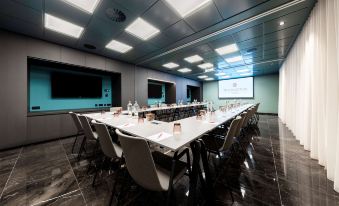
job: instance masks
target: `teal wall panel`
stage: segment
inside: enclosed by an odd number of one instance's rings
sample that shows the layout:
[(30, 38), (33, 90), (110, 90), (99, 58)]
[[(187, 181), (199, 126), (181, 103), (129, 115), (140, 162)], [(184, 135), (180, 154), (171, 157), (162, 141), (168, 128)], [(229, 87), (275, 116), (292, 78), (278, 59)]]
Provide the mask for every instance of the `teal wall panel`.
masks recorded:
[[(240, 101), (255, 103), (260, 103), (259, 112), (264, 113), (273, 113), (278, 114), (278, 107), (279, 85), (279, 74), (273, 74), (275, 75), (257, 76), (254, 77), (254, 98), (250, 99), (240, 99)], [(203, 100), (213, 101), (215, 108), (220, 108), (218, 107), (226, 104), (226, 100), (231, 100), (229, 99), (218, 99), (218, 81), (211, 82), (203, 82)]]
[[(102, 77), (102, 98), (60, 98), (54, 99), (51, 95), (51, 72), (56, 71), (55, 69), (43, 68), (37, 66), (33, 66), (30, 68), (29, 81), (29, 111), (32, 112), (50, 111), (63, 110), (82, 109), (86, 109), (104, 107), (112, 104), (112, 93), (111, 78), (110, 76), (96, 75)], [(31, 108), (38, 105), (41, 109), (34, 110)], [(72, 72), (75, 73), (88, 74), (81, 72)], [(108, 92), (105, 92), (105, 88), (109, 90)]]

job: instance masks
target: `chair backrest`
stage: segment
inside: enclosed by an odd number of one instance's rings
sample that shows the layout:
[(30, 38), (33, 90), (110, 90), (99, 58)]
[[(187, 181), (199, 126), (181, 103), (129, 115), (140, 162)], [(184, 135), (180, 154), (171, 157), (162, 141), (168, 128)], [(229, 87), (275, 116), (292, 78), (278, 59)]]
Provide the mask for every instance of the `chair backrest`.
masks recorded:
[(229, 129), (225, 137), (225, 139), (223, 145), (220, 149), (222, 151), (227, 151), (230, 147), (232, 144), (234, 140), (233, 139), (235, 136), (236, 132), (238, 128), (238, 126), (239, 122), (243, 119), (239, 116), (232, 120), (232, 122)]
[(247, 126), (248, 122), (251, 117), (253, 113), (253, 108), (249, 108), (247, 111), (247, 113), (244, 121), (242, 126), (243, 128)]
[(97, 139), (94, 136), (93, 131), (90, 125), (86, 116), (80, 115), (78, 116), (84, 131), (85, 136), (88, 138)]
[(241, 130), (243, 127), (244, 122), (247, 115), (247, 112), (244, 112), (240, 114), (241, 120), (238, 124), (237, 129), (235, 135), (235, 137), (238, 137), (240, 135), (241, 131)]
[(115, 157), (121, 158), (121, 153), (116, 151), (119, 150), (119, 146), (114, 143), (105, 124), (99, 123), (95, 123), (93, 124), (96, 130), (96, 131), (100, 137), (99, 141), (101, 149), (106, 156), (112, 158), (117, 158)]
[(154, 191), (163, 191), (156, 170), (155, 164), (150, 150), (148, 144), (146, 140), (141, 138), (129, 136), (121, 133), (117, 128), (115, 133), (117, 134), (123, 150), (127, 168), (131, 176), (134, 180), (138, 184), (146, 189)]
[(75, 125), (77, 129), (78, 133), (82, 132), (83, 130), (82, 126), (77, 114), (72, 112), (69, 112), (69, 113), (72, 118)]

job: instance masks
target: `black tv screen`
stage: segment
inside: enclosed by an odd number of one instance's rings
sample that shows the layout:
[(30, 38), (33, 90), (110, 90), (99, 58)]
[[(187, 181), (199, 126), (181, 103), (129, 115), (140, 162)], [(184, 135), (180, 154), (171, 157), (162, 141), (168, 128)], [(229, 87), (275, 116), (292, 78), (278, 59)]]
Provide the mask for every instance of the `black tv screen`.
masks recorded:
[(148, 98), (162, 98), (162, 85), (156, 84), (148, 84)]
[(70, 73), (56, 72), (51, 73), (51, 88), (52, 98), (102, 98), (102, 78), (97, 76), (93, 76), (78, 74)]

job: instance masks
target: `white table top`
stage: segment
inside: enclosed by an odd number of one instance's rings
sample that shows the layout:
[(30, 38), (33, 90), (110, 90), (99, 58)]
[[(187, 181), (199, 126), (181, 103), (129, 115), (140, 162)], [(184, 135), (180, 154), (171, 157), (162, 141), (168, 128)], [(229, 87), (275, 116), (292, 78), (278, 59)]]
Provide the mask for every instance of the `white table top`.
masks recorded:
[[(252, 104), (247, 104), (240, 107), (227, 112), (216, 111), (214, 116), (211, 119), (210, 114), (207, 114), (205, 120), (197, 120), (196, 116), (187, 118), (172, 122), (168, 122), (154, 121), (150, 122), (144, 119), (144, 123), (138, 123), (138, 117), (134, 116), (134, 117), (127, 115), (119, 115), (118, 117), (114, 117), (112, 112), (84, 114), (86, 116), (89, 118), (105, 124), (114, 128), (117, 128), (124, 132), (134, 136), (136, 136), (144, 138), (148, 141), (155, 143), (168, 148), (174, 151), (176, 151), (191, 142), (225, 122), (231, 119), (243, 111), (252, 106)], [(149, 137), (160, 133), (162, 132), (170, 134), (171, 136), (167, 138), (163, 139), (159, 141), (155, 141)], [(173, 125), (177, 122), (181, 124), (181, 134), (173, 134)]]
[(157, 107), (153, 107), (142, 110), (139, 112), (147, 112), (161, 110), (173, 109), (180, 108), (190, 107), (201, 106), (209, 104), (207, 103), (200, 103), (198, 104), (183, 105), (171, 106)]

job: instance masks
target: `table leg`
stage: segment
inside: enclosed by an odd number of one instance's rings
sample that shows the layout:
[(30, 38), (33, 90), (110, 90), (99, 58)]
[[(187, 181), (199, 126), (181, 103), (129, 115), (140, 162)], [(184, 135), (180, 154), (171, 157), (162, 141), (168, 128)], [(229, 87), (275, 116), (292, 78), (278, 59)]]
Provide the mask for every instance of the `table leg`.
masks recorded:
[[(197, 183), (199, 179), (202, 187), (202, 191), (206, 198), (207, 204), (208, 205), (215, 205), (214, 194), (214, 190), (212, 185), (212, 181), (209, 168), (207, 157), (207, 152), (204, 144), (202, 140), (198, 140), (191, 143), (191, 147), (193, 155), (193, 159), (192, 172), (190, 177), (189, 196), (188, 201), (188, 205), (197, 205), (197, 193), (196, 195), (197, 189)], [(201, 168), (200, 164), (200, 160), (202, 161), (203, 167)], [(203, 177), (202, 172), (206, 173), (205, 174), (205, 178)]]
[(196, 189), (198, 178), (199, 169), (200, 165), (199, 166), (200, 159), (199, 150), (199, 146), (198, 142), (195, 141), (190, 144), (193, 156), (192, 170), (191, 173), (190, 177), (189, 190), (188, 205), (197, 205), (197, 200)]
[(215, 205), (215, 192), (213, 187), (212, 180), (210, 172), (210, 168), (208, 162), (207, 155), (207, 151), (204, 143), (202, 139), (198, 140), (200, 143), (200, 150), (201, 158), (203, 166), (203, 169), (205, 173), (205, 179), (206, 193), (208, 205)]

